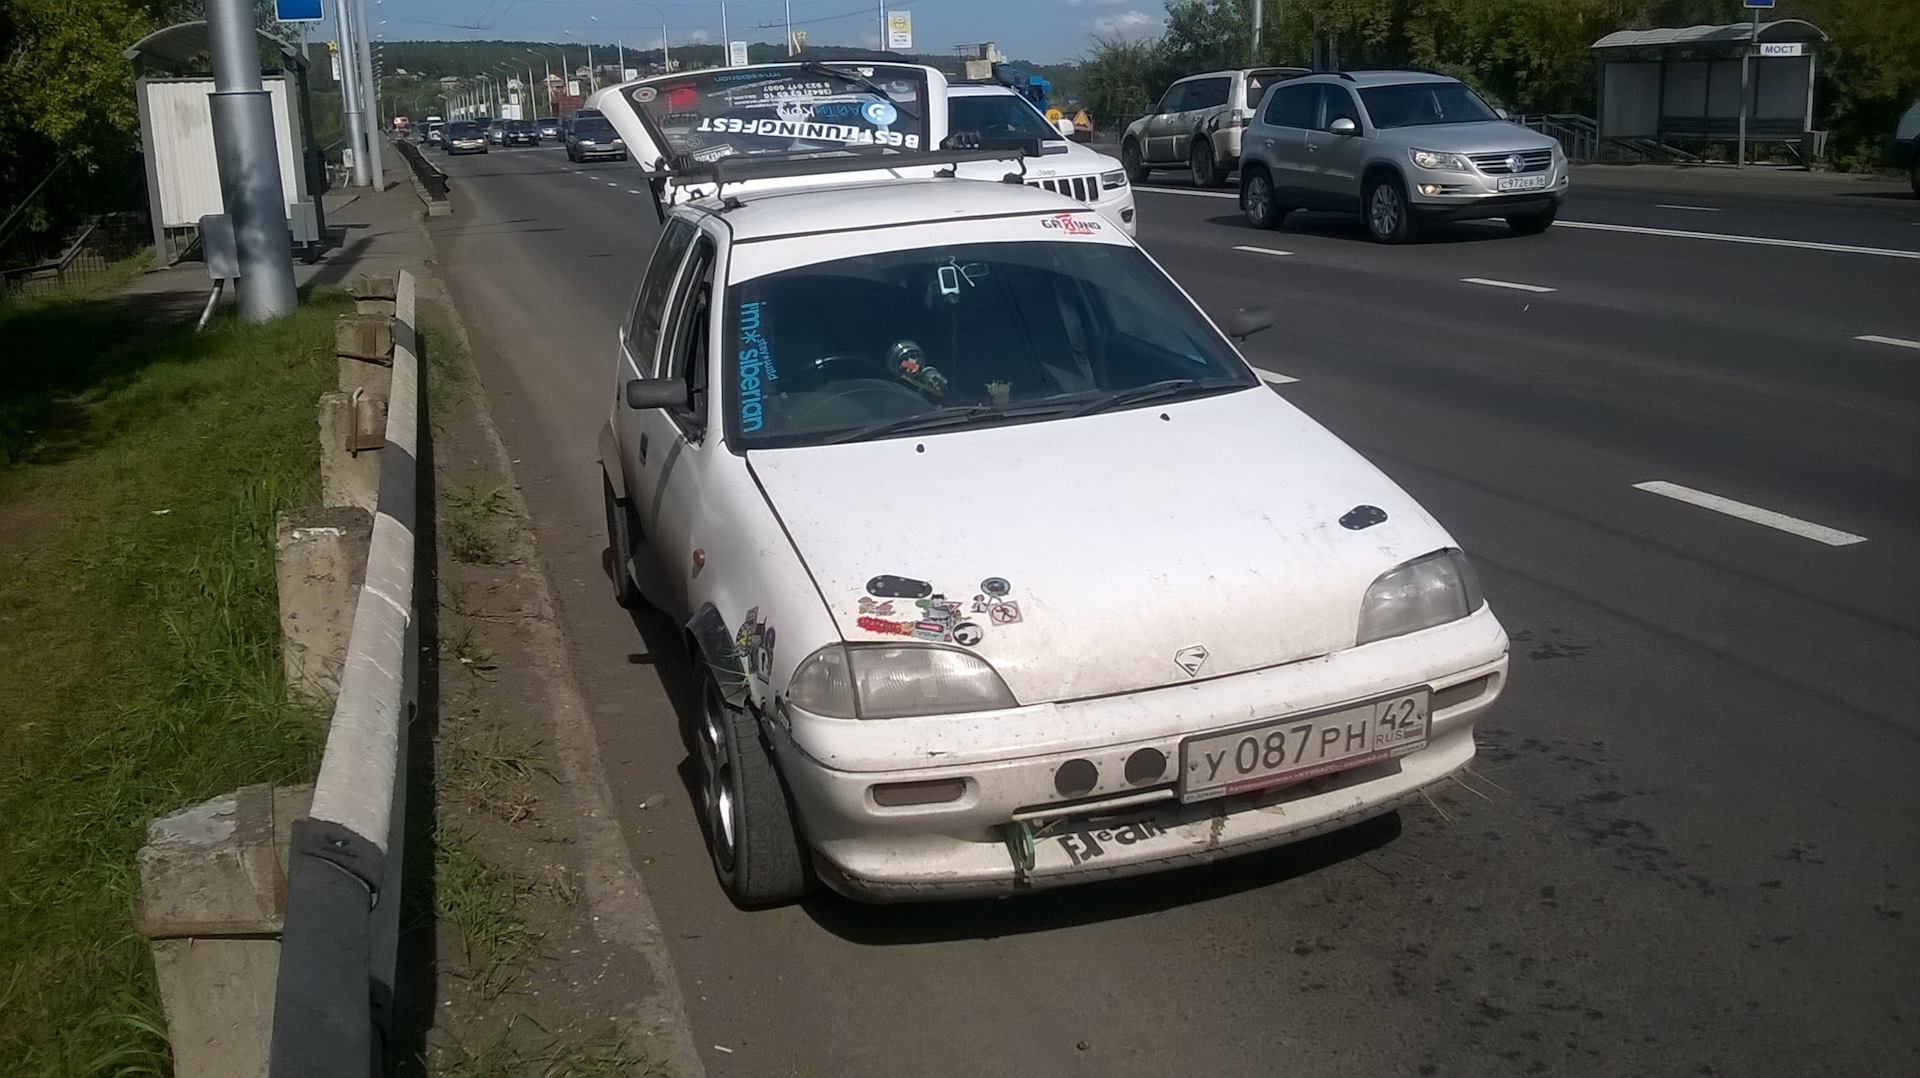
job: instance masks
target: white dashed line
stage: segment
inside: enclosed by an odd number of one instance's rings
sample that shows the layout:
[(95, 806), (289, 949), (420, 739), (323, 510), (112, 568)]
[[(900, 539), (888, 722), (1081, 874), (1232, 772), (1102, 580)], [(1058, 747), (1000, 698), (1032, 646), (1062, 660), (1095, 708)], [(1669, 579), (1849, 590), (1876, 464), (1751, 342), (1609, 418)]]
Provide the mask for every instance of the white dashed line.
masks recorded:
[(1561, 220), (1554, 223), (1553, 228), (1569, 228), (1677, 238), (1699, 239), (1734, 243), (1792, 248), (1840, 253), (1859, 254), (1908, 259), (1920, 259), (1920, 251), (1911, 251), (1748, 236), (1634, 226)]
[(1700, 212), (1719, 212), (1721, 208), (1678, 204), (1656, 204), (1656, 208)]
[(1467, 283), (1485, 286), (1525, 291), (1533, 293), (1555, 293), (1557, 289), (1549, 287), (1474, 277), (1460, 279), (1463, 283)]
[(591, 181), (597, 181), (599, 177), (591, 175), (585, 175), (585, 177)]
[(628, 189), (627, 193), (631, 194), (638, 195), (642, 193), (639, 189)]
[(1232, 249), (1238, 251), (1276, 256), (1290, 256), (1294, 252), (1283, 250), (1245, 245), (1236, 245)]
[(1634, 484), (1635, 488), (1834, 546), (1851, 545), (1867, 541), (1865, 537), (1830, 528), (1719, 496), (1663, 481), (1652, 481)]
[(1196, 190), (1171, 188), (1140, 186), (1134, 186), (1134, 192), (1162, 193), (1198, 197), (1225, 198), (1238, 200), (1239, 196), (1237, 192)]
[(1853, 339), (1860, 341), (1914, 349), (1920, 349), (1920, 341), (1911, 340), (1877, 335), (1860, 335)]
[(616, 188), (619, 186), (617, 182), (608, 182), (607, 186)]
[(1264, 382), (1271, 385), (1298, 383), (1299, 379), (1258, 368), (1254, 368), (1256, 375)]

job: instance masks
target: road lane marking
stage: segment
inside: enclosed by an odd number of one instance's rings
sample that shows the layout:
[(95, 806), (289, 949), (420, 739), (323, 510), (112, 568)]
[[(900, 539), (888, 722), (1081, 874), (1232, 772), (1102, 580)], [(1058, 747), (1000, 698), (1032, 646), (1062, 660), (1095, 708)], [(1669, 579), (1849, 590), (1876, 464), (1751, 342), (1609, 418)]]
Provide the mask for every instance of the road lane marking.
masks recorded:
[(1634, 484), (1634, 488), (1793, 534), (1832, 546), (1845, 546), (1867, 541), (1865, 537), (1827, 527), (1730, 499), (1663, 481), (1652, 481)]
[(607, 186), (616, 188), (619, 186), (617, 182), (611, 182), (611, 181), (607, 183)]
[(1854, 337), (1855, 340), (1915, 349), (1920, 349), (1920, 341), (1902, 339), (1877, 335), (1861, 335)]
[(628, 189), (627, 193), (637, 195), (642, 193), (637, 189)]
[(1290, 251), (1246, 245), (1235, 245), (1232, 250), (1276, 256), (1289, 256), (1294, 253)]
[(1459, 279), (1464, 283), (1469, 283), (1485, 286), (1518, 290), (1534, 293), (1548, 293), (1557, 292), (1555, 288), (1475, 277)]
[(1656, 208), (1701, 212), (1720, 212), (1720, 208), (1713, 207), (1677, 204), (1656, 204)]
[(1698, 239), (1735, 243), (1920, 260), (1920, 251), (1911, 251), (1760, 237), (1647, 227), (1561, 220), (1554, 223), (1553, 228), (1568, 228), (1681, 238)]
[(1239, 196), (1237, 192), (1214, 191), (1142, 186), (1135, 186), (1134, 191), (1140, 192), (1162, 193), (1197, 197), (1228, 198), (1237, 200)]
[(1275, 373), (1256, 367), (1254, 371), (1260, 380), (1270, 385), (1297, 383), (1300, 379)]

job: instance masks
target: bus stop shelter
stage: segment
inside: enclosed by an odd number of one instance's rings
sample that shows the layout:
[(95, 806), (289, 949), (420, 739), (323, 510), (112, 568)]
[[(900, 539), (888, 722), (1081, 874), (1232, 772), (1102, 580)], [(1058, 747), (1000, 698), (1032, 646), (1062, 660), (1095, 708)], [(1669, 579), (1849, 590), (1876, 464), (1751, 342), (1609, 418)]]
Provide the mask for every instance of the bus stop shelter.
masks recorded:
[(1749, 148), (1762, 143), (1783, 144), (1805, 163), (1822, 153), (1825, 133), (1813, 126), (1813, 89), (1819, 50), (1828, 36), (1810, 22), (1789, 19), (1770, 22), (1621, 31), (1606, 35), (1592, 45), (1598, 71), (1598, 121), (1602, 138), (1698, 149), (1711, 144), (1737, 144), (1735, 161), (1743, 161)]

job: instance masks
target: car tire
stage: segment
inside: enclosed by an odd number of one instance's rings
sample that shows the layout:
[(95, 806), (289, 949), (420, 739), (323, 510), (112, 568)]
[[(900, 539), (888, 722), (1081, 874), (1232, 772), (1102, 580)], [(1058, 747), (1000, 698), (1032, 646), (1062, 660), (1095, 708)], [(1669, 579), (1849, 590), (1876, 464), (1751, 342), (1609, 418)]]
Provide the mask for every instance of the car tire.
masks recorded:
[(1270, 175), (1264, 167), (1244, 167), (1242, 171), (1240, 204), (1249, 224), (1256, 229), (1278, 229), (1291, 209), (1278, 203), (1275, 189)]
[(1210, 142), (1203, 139), (1195, 139), (1190, 154), (1190, 162), (1194, 187), (1202, 188), (1216, 188), (1223, 185), (1224, 175), (1217, 162)]
[(636, 609), (646, 604), (637, 582), (628, 569), (628, 562), (636, 557), (630, 511), (618, 502), (610, 479), (603, 468), (603, 496), (611, 564), (610, 568), (616, 601), (624, 608)]
[(1553, 204), (1544, 210), (1528, 214), (1512, 215), (1505, 218), (1511, 230), (1519, 235), (1534, 235), (1546, 231), (1554, 222), (1557, 216), (1558, 204)]
[(1145, 183), (1151, 171), (1143, 162), (1138, 141), (1128, 140), (1122, 145), (1121, 156), (1123, 167), (1130, 184), (1137, 185)]
[(1414, 240), (1417, 230), (1403, 184), (1397, 175), (1388, 174), (1377, 177), (1366, 186), (1362, 205), (1363, 215), (1370, 238), (1382, 244), (1402, 244)]
[(810, 891), (814, 877), (795, 823), (791, 804), (757, 721), (743, 709), (729, 705), (711, 673), (703, 673), (695, 738), (698, 758), (702, 820), (716, 874), (730, 898), (741, 908), (759, 908), (793, 902)]

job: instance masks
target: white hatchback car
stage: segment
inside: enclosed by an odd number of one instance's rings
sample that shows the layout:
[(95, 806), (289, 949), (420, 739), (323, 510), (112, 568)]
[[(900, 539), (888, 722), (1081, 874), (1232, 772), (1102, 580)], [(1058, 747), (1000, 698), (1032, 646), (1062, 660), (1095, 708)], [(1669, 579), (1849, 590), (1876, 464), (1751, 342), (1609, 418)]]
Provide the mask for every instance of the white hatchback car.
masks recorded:
[[(695, 744), (706, 833), (721, 883), (742, 906), (792, 900), (818, 878), (849, 896), (887, 901), (1008, 892), (1172, 868), (1286, 843), (1387, 812), (1470, 761), (1475, 719), (1502, 692), (1509, 644), (1455, 541), (1394, 482), (1258, 380), (1227, 338), (1137, 245), (1093, 210), (1051, 191), (961, 178), (845, 181), (829, 186), (699, 198), (672, 207), (619, 343), (611, 415), (600, 439), (613, 574), (623, 602), (649, 601), (681, 627), (702, 689)], [(1271, 320), (1263, 310), (1239, 310), (1225, 328), (1242, 339)]]

